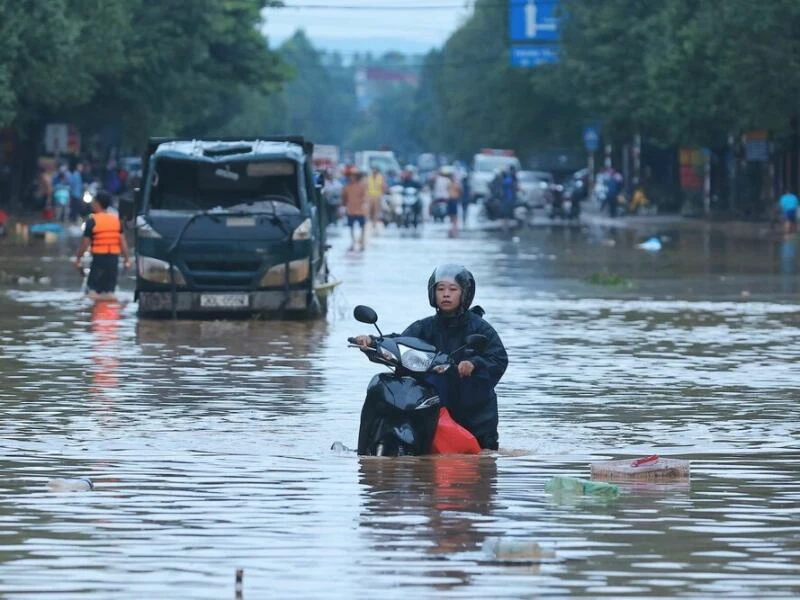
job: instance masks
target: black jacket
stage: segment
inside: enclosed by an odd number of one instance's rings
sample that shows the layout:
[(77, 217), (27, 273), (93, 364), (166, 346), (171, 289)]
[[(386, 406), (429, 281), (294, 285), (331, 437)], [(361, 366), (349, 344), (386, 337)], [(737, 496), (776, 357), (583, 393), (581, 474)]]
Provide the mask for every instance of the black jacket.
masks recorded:
[[(481, 316), (470, 310), (454, 317), (445, 317), (439, 313), (411, 324), (401, 335), (420, 338), (452, 356), (457, 361), (468, 360), (476, 366), (471, 376), (460, 378), (455, 369), (449, 369), (447, 379), (447, 396), (443, 402), (455, 420), (474, 434), (482, 448), (497, 449), (498, 441), (497, 427), (498, 423), (497, 399), (494, 388), (506, 370), (508, 362), (507, 353), (497, 333)], [(457, 349), (465, 344), (466, 337), (472, 334), (482, 334), (490, 340), (481, 354), (469, 349), (451, 355)]]

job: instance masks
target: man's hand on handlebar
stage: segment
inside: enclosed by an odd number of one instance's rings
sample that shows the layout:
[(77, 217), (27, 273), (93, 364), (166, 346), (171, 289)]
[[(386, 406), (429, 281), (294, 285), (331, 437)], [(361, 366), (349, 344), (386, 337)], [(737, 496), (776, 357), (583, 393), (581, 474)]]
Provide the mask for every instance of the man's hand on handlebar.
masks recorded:
[(360, 335), (353, 338), (355, 344), (362, 347), (374, 347), (375, 343), (373, 336), (369, 335)]
[(467, 360), (465, 360), (458, 363), (458, 373), (460, 377), (467, 377), (471, 375), (475, 367), (473, 363)]

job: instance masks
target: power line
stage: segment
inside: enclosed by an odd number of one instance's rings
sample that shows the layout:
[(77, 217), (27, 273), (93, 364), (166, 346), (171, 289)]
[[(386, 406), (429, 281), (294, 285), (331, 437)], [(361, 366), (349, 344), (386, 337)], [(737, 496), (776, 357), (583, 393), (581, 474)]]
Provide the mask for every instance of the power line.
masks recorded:
[[(413, 4), (379, 5), (374, 4), (366, 5), (334, 5), (310, 3), (290, 4), (268, 8), (275, 9), (325, 10), (372, 11), (401, 11), (424, 10), (473, 10), (476, 5), (476, 0), (463, 0), (455, 4)], [(555, 5), (564, 0), (537, 0), (536, 5), (540, 7), (544, 5)], [(484, 4), (490, 4), (497, 7), (508, 6), (508, 0), (499, 0), (490, 3), (484, 0)]]
[(466, 10), (470, 8), (468, 3), (462, 3), (457, 5), (397, 5), (374, 5), (370, 6), (360, 5), (331, 5), (309, 4), (289, 4), (279, 7), (273, 7), (279, 9), (324, 10), (375, 11), (381, 10), (386, 11), (435, 10), (458, 10), (462, 9)]

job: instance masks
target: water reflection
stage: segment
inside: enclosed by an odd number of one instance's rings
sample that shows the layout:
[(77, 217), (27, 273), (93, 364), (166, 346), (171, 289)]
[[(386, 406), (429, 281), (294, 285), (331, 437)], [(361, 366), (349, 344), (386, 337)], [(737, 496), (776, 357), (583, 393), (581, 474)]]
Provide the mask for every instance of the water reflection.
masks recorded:
[(235, 389), (235, 396), (282, 407), (287, 412), (305, 411), (325, 385), (324, 374), (320, 361), (328, 336), (328, 327), (325, 321), (169, 321), (139, 320), (136, 324), (136, 340), (140, 354), (137, 366), (141, 373), (148, 373), (152, 383), (168, 388), (177, 384), (183, 399), (231, 396)]
[(120, 340), (118, 330), (122, 312), (122, 304), (116, 300), (110, 301), (96, 301), (91, 311), (91, 330), (93, 335), (92, 354), (91, 384), (89, 390), (93, 398), (102, 402), (107, 400), (106, 391), (115, 387), (119, 384), (120, 354)]
[[(425, 571), (427, 576), (438, 582), (434, 587), (441, 590), (451, 589), (469, 584), (472, 575), (465, 569), (459, 569), (455, 560), (460, 553), (478, 551), (486, 536), (479, 528), (481, 523), (491, 519), (494, 508), (494, 498), (497, 491), (497, 471), (496, 458), (491, 456), (468, 456), (447, 455), (435, 457), (399, 459), (360, 457), (359, 482), (366, 490), (361, 526), (370, 531), (371, 543), (376, 553), (384, 553), (399, 545), (408, 550), (416, 548), (435, 559), (451, 562), (452, 566), (433, 569), (429, 564)], [(419, 518), (409, 519), (409, 514), (415, 514)]]
[(784, 293), (795, 293), (797, 290), (797, 236), (793, 234), (791, 235), (785, 235), (780, 246), (781, 291)]
[[(743, 234), (735, 228), (691, 225), (678, 227), (654, 225), (644, 229), (539, 227), (511, 235), (474, 229), (449, 240), (446, 226), (426, 227), (421, 238), (404, 238), (389, 228), (358, 257), (347, 257), (347, 236), (332, 237), (331, 265), (343, 283), (328, 322), (137, 321), (135, 304), (91, 305), (79, 296), (73, 271), (68, 285), (10, 290), (0, 297), (0, 442), (6, 494), (0, 500), (2, 595), (70, 594), (98, 598), (162, 597), (209, 598), (231, 597), (235, 567), (245, 567), (244, 597), (384, 597), (644, 596), (796, 596), (800, 585), (800, 542), (796, 400), (800, 314), (786, 290), (797, 290), (796, 240)], [(351, 318), (354, 303), (372, 304), (380, 313), (382, 330), (395, 331), (430, 313), (424, 285), (435, 263), (468, 258), (478, 281), (476, 297), (513, 357), (498, 390), (502, 447), (529, 451), (527, 456), (361, 459), (327, 452), (334, 439), (354, 445), (365, 386), (378, 367), (346, 347), (346, 337), (365, 330)], [(692, 486), (627, 485), (618, 501), (561, 503), (543, 493), (546, 480), (557, 475), (588, 476), (589, 462), (655, 453), (692, 461)], [(558, 557), (535, 570), (485, 563), (481, 551), (487, 536), (542, 544)], [(91, 476), (96, 491), (73, 496), (45, 491), (48, 477)], [(604, 267), (631, 280), (632, 288), (590, 285), (584, 278)], [(643, 253), (634, 245), (649, 234), (669, 237), (659, 253)], [(741, 301), (744, 287), (763, 297)]]

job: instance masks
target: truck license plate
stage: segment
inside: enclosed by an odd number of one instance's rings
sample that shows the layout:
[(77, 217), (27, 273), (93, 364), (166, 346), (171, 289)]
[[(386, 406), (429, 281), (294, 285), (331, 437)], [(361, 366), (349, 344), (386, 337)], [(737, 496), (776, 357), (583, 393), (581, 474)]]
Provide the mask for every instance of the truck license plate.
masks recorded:
[(249, 305), (249, 296), (246, 294), (202, 294), (200, 298), (200, 305), (204, 308), (247, 308)]
[(231, 227), (251, 227), (255, 226), (256, 222), (255, 217), (228, 217), (226, 220), (226, 226)]

